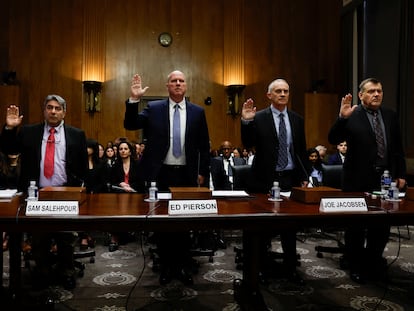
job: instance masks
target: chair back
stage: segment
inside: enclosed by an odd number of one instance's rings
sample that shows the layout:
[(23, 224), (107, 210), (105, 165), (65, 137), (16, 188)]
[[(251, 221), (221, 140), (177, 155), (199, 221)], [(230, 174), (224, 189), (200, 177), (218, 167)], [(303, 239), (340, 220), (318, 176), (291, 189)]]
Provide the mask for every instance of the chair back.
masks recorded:
[(322, 164), (322, 182), (324, 186), (341, 189), (342, 187), (342, 164), (332, 165), (330, 165)]
[(248, 190), (249, 186), (249, 182), (251, 181), (251, 177), (252, 173), (251, 165), (238, 165), (236, 166), (232, 166), (233, 178), (233, 190)]

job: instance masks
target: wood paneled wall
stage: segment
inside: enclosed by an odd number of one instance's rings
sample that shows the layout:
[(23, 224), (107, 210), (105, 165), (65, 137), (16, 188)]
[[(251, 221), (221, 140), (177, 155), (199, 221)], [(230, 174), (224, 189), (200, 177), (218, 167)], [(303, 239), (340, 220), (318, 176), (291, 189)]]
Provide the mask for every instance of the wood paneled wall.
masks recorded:
[[(322, 92), (337, 93), (340, 85), (339, 64), (340, 57), (339, 45), (341, 0), (297, 0), (293, 1), (277, 0), (116, 0), (10, 0), (0, 14), (1, 24), (7, 29), (0, 32), (0, 55), (8, 55), (7, 66), (1, 71), (16, 70), (20, 87), (20, 104), (25, 115), (25, 122), (36, 122), (42, 119), (41, 104), (45, 96), (52, 93), (61, 94), (68, 102), (67, 123), (84, 129), (89, 137), (95, 138), (102, 143), (120, 136), (138, 139), (138, 132), (127, 132), (123, 127), (124, 101), (128, 97), (130, 80), (135, 72), (141, 73), (145, 85), (150, 87), (146, 96), (167, 96), (165, 85), (167, 74), (175, 68), (187, 73), (189, 99), (205, 108), (213, 147), (218, 147), (222, 140), (228, 139), (235, 145), (241, 145), (239, 118), (227, 114), (225, 87), (228, 66), (233, 57), (241, 64), (245, 88), (243, 98), (253, 97), (259, 109), (268, 105), (265, 95), (269, 82), (277, 77), (285, 77), (291, 83), (291, 109), (304, 114), (304, 94), (309, 91), (314, 80), (325, 79)], [(85, 28), (92, 18), (104, 43), (98, 47), (97, 56), (103, 60), (104, 75), (101, 112), (91, 115), (85, 111), (83, 103), (82, 78), (85, 62), (85, 47), (88, 37)], [(162, 31), (169, 31), (173, 36), (173, 44), (167, 48), (160, 46), (156, 40)], [(204, 99), (210, 95), (213, 105), (204, 106)], [(229, 19), (242, 24), (238, 27), (228, 23)], [(235, 38), (234, 51), (231, 47), (231, 38)], [(241, 14), (238, 19), (232, 14)]]

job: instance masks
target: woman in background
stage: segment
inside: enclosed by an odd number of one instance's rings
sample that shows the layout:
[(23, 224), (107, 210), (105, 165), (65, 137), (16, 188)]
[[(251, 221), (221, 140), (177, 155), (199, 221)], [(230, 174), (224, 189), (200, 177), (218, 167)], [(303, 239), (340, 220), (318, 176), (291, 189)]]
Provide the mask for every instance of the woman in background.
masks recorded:
[(308, 187), (317, 187), (322, 185), (322, 160), (318, 151), (316, 148), (311, 148), (307, 150), (308, 161), (307, 162), (306, 168), (309, 178), (309, 182)]
[[(111, 179), (112, 191), (117, 192), (125, 192), (129, 193), (134, 192), (143, 193), (145, 190), (144, 186), (139, 177), (140, 172), (139, 163), (136, 159), (135, 152), (136, 149), (128, 141), (121, 141), (118, 146), (118, 156), (111, 171)], [(116, 251), (119, 247), (120, 242), (126, 242), (124, 236), (120, 236), (120, 233), (110, 233), (111, 237), (108, 248), (110, 252)]]
[[(87, 193), (96, 193), (105, 192), (106, 188), (106, 183), (103, 164), (99, 159), (99, 145), (97, 141), (93, 139), (87, 139), (86, 144), (87, 144), (88, 164), (88, 169), (87, 174), (85, 178), (84, 184), (86, 188)], [(79, 235), (80, 245), (80, 249), (84, 250), (89, 248), (93, 248), (95, 245), (94, 239), (86, 232), (81, 232)]]

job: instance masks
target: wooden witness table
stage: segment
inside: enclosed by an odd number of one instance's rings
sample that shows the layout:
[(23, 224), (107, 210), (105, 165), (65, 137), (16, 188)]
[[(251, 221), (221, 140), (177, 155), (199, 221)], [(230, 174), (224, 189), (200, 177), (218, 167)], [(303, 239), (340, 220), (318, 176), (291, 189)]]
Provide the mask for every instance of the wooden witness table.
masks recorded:
[(371, 226), (387, 223), (391, 225), (401, 225), (414, 224), (414, 201), (403, 200), (397, 203), (378, 200), (367, 200), (369, 212), (325, 213), (319, 212), (319, 204), (308, 204), (299, 202), (286, 198), (281, 202), (269, 202), (265, 194), (256, 194), (246, 198), (223, 198), (217, 199), (218, 207), (218, 214), (210, 215), (180, 216), (168, 216), (168, 201), (162, 200), (156, 203), (148, 203), (144, 201), (144, 196), (139, 194), (112, 193), (108, 194), (88, 194), (85, 201), (80, 205), (80, 213), (76, 216), (54, 217), (25, 216), (25, 201), (21, 198), (15, 198), (9, 203), (0, 202), (0, 226), (2, 231), (10, 232), (10, 280), (9, 289), (12, 294), (16, 295), (21, 288), (21, 254), (20, 245), (22, 232), (40, 231), (174, 231), (209, 229), (243, 229), (243, 239), (244, 259), (243, 270), (242, 297), (249, 297), (237, 302), (247, 305), (241, 310), (267, 310), (260, 294), (258, 274), (258, 247), (259, 233), (277, 231), (285, 229), (295, 229), (299, 230), (308, 227), (323, 227)]

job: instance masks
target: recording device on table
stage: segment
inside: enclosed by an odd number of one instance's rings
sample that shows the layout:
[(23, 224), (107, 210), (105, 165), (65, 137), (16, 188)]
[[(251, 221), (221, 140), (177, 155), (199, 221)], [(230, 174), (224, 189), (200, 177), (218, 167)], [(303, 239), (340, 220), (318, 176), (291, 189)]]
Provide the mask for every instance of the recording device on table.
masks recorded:
[[(112, 190), (118, 190), (124, 192), (128, 192), (125, 189), (119, 186), (113, 185), (109, 183), (107, 183), (107, 186), (108, 192), (112, 192)], [(131, 188), (131, 192), (136, 193), (137, 191), (135, 189)]]

